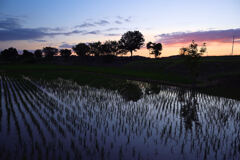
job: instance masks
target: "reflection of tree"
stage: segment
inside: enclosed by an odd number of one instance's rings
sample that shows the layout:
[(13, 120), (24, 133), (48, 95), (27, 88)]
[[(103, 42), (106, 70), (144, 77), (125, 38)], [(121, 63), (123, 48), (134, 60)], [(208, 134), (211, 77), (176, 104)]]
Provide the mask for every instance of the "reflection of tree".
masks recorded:
[(186, 91), (182, 90), (179, 92), (179, 96), (178, 96), (181, 101), (185, 103), (181, 106), (181, 110), (180, 114), (183, 119), (184, 119), (185, 127), (187, 129), (192, 129), (192, 125), (194, 121), (197, 126), (199, 124), (198, 120), (197, 109), (197, 105), (198, 105), (196, 97), (196, 93), (193, 91), (192, 91), (190, 96), (189, 97), (185, 97), (185, 92)]
[(160, 92), (161, 88), (161, 86), (153, 83), (150, 83), (149, 87), (146, 88), (146, 93), (149, 94), (158, 94)]
[(182, 88), (179, 88), (178, 93), (177, 91), (178, 97), (178, 101), (183, 102), (187, 101), (185, 99), (185, 97), (186, 89)]

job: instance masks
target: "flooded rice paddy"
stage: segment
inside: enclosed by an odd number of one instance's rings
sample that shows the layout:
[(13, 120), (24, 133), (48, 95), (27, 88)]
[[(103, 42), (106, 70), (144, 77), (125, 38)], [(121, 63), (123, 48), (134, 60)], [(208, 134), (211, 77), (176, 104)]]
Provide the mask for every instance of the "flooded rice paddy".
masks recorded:
[(27, 77), (19, 78), (11, 78), (5, 75), (0, 75), (0, 159), (114, 159), (158, 160), (159, 159), (240, 159), (240, 102), (235, 100), (211, 96), (175, 87), (159, 86), (160, 91), (149, 94), (148, 88), (148, 84), (144, 84), (138, 83), (144, 93), (141, 99), (135, 102), (124, 100), (117, 92), (81, 86), (74, 82), (61, 79), (53, 81), (48, 81), (42, 80), (34, 81)]

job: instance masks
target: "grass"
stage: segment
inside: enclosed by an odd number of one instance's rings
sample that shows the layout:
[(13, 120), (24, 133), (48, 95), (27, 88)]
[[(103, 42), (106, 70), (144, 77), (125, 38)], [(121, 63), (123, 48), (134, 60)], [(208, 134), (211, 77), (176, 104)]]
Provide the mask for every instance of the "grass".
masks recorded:
[(105, 81), (105, 77), (108, 77), (122, 79), (132, 79), (149, 80), (164, 81), (168, 81), (174, 83), (183, 83), (187, 84), (191, 83), (188, 78), (181, 76), (177, 76), (173, 74), (169, 73), (165, 73), (160, 71), (142, 70), (138, 70), (131, 68), (127, 66), (121, 67), (115, 67), (93, 66), (79, 66), (74, 65), (70, 66), (65, 65), (33, 64), (27, 65), (5, 65), (1, 67), (1, 70), (7, 72), (15, 72), (28, 74), (37, 76), (39, 74), (45, 78), (49, 78), (58, 76), (59, 75), (66, 78), (75, 79), (79, 80), (80, 82), (85, 80), (87, 81), (90, 79), (104, 79)]
[[(104, 88), (112, 90), (119, 90), (128, 82), (125, 80), (134, 80), (166, 84), (182, 86), (191, 86), (192, 82), (188, 69), (180, 57), (169, 57), (169, 58), (137, 60), (121, 66), (105, 66), (101, 65), (97, 66), (87, 65), (68, 65), (46, 64), (17, 64), (1, 65), (0, 72), (6, 72), (13, 75), (26, 75), (34, 78), (55, 79), (59, 77), (76, 81), (81, 85), (87, 85), (98, 88)], [(236, 84), (232, 85), (231, 79), (238, 79), (240, 76), (240, 56), (224, 56), (220, 57), (204, 57), (200, 60), (199, 69), (199, 77), (198, 84), (202, 86), (209, 86), (210, 83), (213, 86), (200, 88), (200, 91), (215, 95), (219, 95), (231, 98), (240, 99), (236, 91), (240, 89), (240, 86)], [(216, 85), (213, 83), (228, 79), (227, 80), (224, 85)]]

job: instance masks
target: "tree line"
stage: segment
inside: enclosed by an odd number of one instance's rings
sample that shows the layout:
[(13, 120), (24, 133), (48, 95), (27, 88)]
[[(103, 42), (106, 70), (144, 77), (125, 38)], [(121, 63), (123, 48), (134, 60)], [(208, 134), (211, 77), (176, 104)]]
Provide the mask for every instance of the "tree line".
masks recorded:
[[(72, 47), (72, 49), (73, 50), (67, 49), (59, 49), (52, 47), (45, 47), (42, 49), (38, 49), (34, 51), (34, 53), (31, 52), (27, 50), (23, 50), (22, 57), (25, 58), (41, 58), (43, 57), (47, 59), (51, 59), (60, 52), (60, 56), (64, 57), (66, 59), (70, 56), (72, 55), (72, 50), (79, 56), (81, 57), (88, 56), (113, 56), (124, 55), (130, 52), (132, 58), (134, 52), (139, 49), (143, 46), (145, 41), (144, 37), (142, 33), (138, 31), (129, 31), (125, 33), (124, 33), (119, 41), (113, 41), (109, 40), (103, 43), (99, 41), (98, 42), (88, 43), (80, 43)], [(2, 51), (0, 55), (3, 60), (11, 61), (16, 60), (19, 55), (16, 48), (11, 47)], [(162, 44), (160, 43), (156, 43), (148, 42), (147, 45), (147, 49), (149, 49), (149, 54), (151, 54), (155, 55), (155, 59), (161, 55), (162, 48)]]

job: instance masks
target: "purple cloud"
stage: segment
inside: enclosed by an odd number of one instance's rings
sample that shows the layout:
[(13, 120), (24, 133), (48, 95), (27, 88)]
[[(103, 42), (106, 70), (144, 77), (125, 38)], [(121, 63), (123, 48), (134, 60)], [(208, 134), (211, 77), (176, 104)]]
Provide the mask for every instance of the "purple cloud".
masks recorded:
[(116, 20), (115, 23), (118, 24), (122, 24), (122, 22), (118, 20)]
[(90, 27), (94, 27), (96, 25), (88, 22), (86, 22), (80, 25), (76, 25), (75, 28), (81, 28)]
[(16, 18), (11, 17), (13, 18), (8, 18), (0, 20), (0, 29), (13, 29), (20, 28), (21, 27), (20, 22), (20, 20)]
[(169, 45), (179, 43), (188, 43), (192, 41), (193, 40), (200, 42), (214, 42), (231, 43), (232, 41), (233, 36), (234, 34), (236, 38), (239, 37), (240, 37), (240, 28), (236, 28), (238, 29), (219, 30), (202, 31), (192, 32), (177, 32), (165, 34), (161, 34), (154, 37), (158, 38), (157, 42), (160, 42)]
[(104, 26), (110, 23), (106, 20), (101, 20), (94, 23), (97, 25)]
[(111, 36), (109, 37), (116, 36), (121, 36), (121, 34), (117, 34), (111, 33), (113, 34), (105, 34), (105, 36)]
[(71, 48), (75, 45), (67, 44), (69, 43), (64, 43), (60, 45), (59, 48)]

